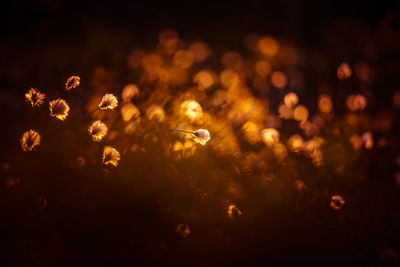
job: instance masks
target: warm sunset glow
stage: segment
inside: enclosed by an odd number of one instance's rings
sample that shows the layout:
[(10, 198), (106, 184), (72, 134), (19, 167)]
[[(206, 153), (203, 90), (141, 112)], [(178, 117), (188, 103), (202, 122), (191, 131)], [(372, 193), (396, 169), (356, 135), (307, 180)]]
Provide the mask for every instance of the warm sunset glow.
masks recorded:
[(0, 98), (2, 131), (0, 161), (0, 198), (5, 256), (0, 266), (100, 266), (104, 265), (139, 266), (240, 266), (343, 265), (400, 266), (400, 260), (400, 134), (400, 58), (399, 14), (388, 4), (367, 2), (339, 4), (296, 1), (214, 2), (157, 3), (145, 2), (73, 3), (65, 10), (66, 1), (46, 1), (24, 5), (5, 2), (3, 11), (7, 29), (1, 47), (3, 62)]

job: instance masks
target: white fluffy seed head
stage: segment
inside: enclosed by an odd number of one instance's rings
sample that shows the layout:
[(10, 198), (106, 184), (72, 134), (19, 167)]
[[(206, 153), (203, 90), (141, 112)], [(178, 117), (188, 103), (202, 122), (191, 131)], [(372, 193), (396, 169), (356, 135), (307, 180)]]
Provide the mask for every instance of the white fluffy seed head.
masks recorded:
[(112, 94), (105, 94), (102, 99), (99, 105), (99, 108), (102, 109), (112, 109), (112, 110), (116, 108), (118, 104), (118, 101), (116, 97)]
[(69, 90), (76, 87), (80, 85), (80, 77), (78, 76), (72, 76), (68, 78), (68, 81), (67, 79), (65, 86), (66, 84), (66, 90)]
[(108, 131), (108, 127), (102, 122), (100, 120), (96, 120), (89, 126), (88, 130), (89, 134), (93, 140), (93, 141), (98, 142), (99, 142), (106, 136)]
[(69, 113), (70, 108), (69, 107), (66, 101), (62, 99), (57, 99), (55, 100), (54, 100), (49, 103), (50, 115), (62, 121), (66, 119)]
[(195, 138), (194, 137), (195, 142), (200, 143), (198, 144), (205, 145), (210, 139), (210, 135), (208, 131), (209, 130), (203, 129), (199, 129), (195, 131), (194, 130), (193, 134)]
[(108, 166), (112, 166), (116, 167), (118, 164), (119, 159), (120, 161), (120, 153), (114, 148), (110, 146), (105, 146), (104, 148), (102, 160), (104, 164)]
[(33, 107), (42, 105), (44, 102), (45, 96), (47, 96), (34, 88), (30, 88), (30, 90), (25, 94), (25, 98), (27, 102), (29, 102), (32, 106)]
[(24, 151), (31, 151), (35, 150), (36, 147), (40, 145), (40, 142), (41, 138), (39, 133), (31, 129), (31, 130), (24, 132), (21, 138), (21, 146)]

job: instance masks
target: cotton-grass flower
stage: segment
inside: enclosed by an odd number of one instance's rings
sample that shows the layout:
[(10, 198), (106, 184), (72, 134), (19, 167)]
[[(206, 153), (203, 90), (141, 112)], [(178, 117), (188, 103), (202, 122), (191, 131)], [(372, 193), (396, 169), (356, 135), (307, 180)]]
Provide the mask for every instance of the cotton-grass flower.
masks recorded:
[(199, 129), (191, 133), (195, 136), (194, 141), (202, 145), (205, 145), (211, 138), (208, 130), (204, 129)]
[(331, 197), (331, 199), (330, 206), (335, 210), (340, 210), (343, 206), (345, 203), (345, 202), (341, 196), (339, 195), (335, 195)]
[(35, 88), (30, 88), (28, 92), (25, 94), (25, 98), (27, 102), (29, 102), (32, 106), (33, 107), (42, 105), (44, 103), (45, 95), (46, 94), (42, 93)]
[(62, 121), (66, 119), (69, 113), (70, 108), (65, 100), (59, 98), (59, 99), (54, 100), (49, 103), (50, 115)]
[(72, 76), (68, 78), (68, 81), (67, 79), (65, 86), (66, 84), (66, 90), (69, 90), (76, 87), (80, 85), (80, 77), (78, 76)]
[(110, 109), (112, 110), (116, 108), (118, 104), (118, 101), (116, 97), (112, 94), (105, 94), (102, 99), (99, 105), (99, 109)]
[(96, 120), (90, 125), (88, 129), (89, 135), (95, 142), (99, 142), (106, 136), (108, 131), (108, 127), (102, 122), (100, 120)]
[(24, 132), (21, 138), (21, 146), (24, 151), (34, 151), (36, 147), (40, 145), (40, 140), (41, 138), (39, 133), (31, 129), (31, 130)]
[(104, 164), (108, 166), (112, 166), (111, 165), (115, 167), (118, 165), (118, 161), (120, 160), (120, 153), (114, 148), (110, 146), (105, 146), (104, 149), (102, 159), (103, 164)]

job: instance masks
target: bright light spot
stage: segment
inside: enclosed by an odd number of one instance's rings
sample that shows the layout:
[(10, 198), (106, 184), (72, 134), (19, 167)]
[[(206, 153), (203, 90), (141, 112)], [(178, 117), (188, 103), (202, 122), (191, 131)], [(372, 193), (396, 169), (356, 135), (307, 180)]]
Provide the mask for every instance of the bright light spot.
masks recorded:
[(287, 94), (286, 94), (284, 98), (284, 101), (285, 105), (291, 108), (294, 108), (298, 103), (299, 99), (296, 93), (292, 92), (291, 92)]
[(279, 45), (278, 41), (274, 38), (269, 36), (265, 36), (258, 40), (258, 48), (259, 50), (263, 55), (271, 57), (276, 55), (278, 53), (279, 49)]

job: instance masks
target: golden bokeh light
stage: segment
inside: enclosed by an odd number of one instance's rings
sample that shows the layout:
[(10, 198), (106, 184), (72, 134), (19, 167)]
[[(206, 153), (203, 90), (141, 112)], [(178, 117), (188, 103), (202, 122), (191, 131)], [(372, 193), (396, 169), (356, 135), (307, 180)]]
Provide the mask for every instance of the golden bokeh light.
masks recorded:
[(363, 143), (364, 148), (369, 149), (373, 148), (374, 144), (374, 142), (373, 137), (371, 132), (365, 132), (361, 137), (362, 145)]
[(294, 111), (294, 119), (300, 122), (306, 122), (309, 116), (309, 114), (308, 110), (305, 106), (301, 105), (300, 105), (296, 107)]
[(184, 69), (188, 68), (193, 64), (194, 60), (194, 55), (192, 51), (188, 50), (180, 50), (176, 52), (173, 58), (173, 64), (178, 67)]
[(281, 104), (278, 109), (279, 117), (283, 119), (289, 119), (293, 118), (294, 114), (294, 110), (285, 104)]
[(263, 142), (269, 146), (271, 146), (279, 142), (280, 133), (275, 129), (273, 128), (266, 128), (261, 131), (261, 138)]
[(164, 121), (166, 116), (165, 113), (164, 109), (160, 105), (152, 104), (146, 111), (146, 116), (149, 120), (153, 121), (162, 122)]
[(193, 123), (197, 123), (202, 122), (203, 118), (203, 111), (201, 106), (197, 101), (191, 100), (187, 100), (183, 102), (180, 104), (181, 112), (185, 117), (189, 119), (189, 121)]
[(134, 84), (127, 84), (123, 89), (121, 95), (124, 102), (127, 102), (132, 100), (133, 98), (138, 96), (140, 91), (139, 90), (138, 86)]
[(332, 109), (333, 105), (332, 106), (332, 101), (330, 96), (325, 94), (321, 94), (319, 97), (318, 102), (318, 107), (320, 111), (320, 112), (325, 113), (330, 113)]
[(259, 128), (257, 124), (251, 121), (247, 121), (247, 122), (243, 124), (241, 129), (247, 141), (251, 144), (255, 144), (259, 142), (260, 140)]
[(194, 59), (197, 62), (201, 62), (207, 59), (210, 53), (209, 49), (206, 43), (199, 41), (197, 41), (189, 46), (189, 50), (193, 53)]
[(298, 104), (299, 100), (299, 99), (296, 93), (292, 92), (289, 93), (284, 96), (284, 101), (285, 105), (291, 108), (293, 108)]
[(243, 66), (243, 61), (239, 53), (233, 52), (228, 52), (223, 55), (222, 60), (223, 65), (228, 69), (232, 69), (233, 70), (238, 71), (242, 70)]
[(279, 45), (278, 41), (274, 38), (269, 36), (264, 36), (258, 40), (258, 48), (259, 50), (263, 55), (271, 57), (276, 55), (278, 53), (279, 49)]
[(288, 148), (292, 151), (296, 153), (298, 153), (302, 150), (304, 145), (304, 141), (300, 134), (294, 134), (289, 138), (287, 142), (288, 146)]
[(367, 104), (367, 100), (365, 96), (361, 94), (352, 95), (351, 93), (346, 99), (346, 104), (347, 108), (351, 111), (360, 111), (364, 110)]
[(357, 134), (353, 134), (350, 138), (350, 142), (352, 145), (354, 150), (357, 151), (361, 149), (363, 144), (361, 139), (359, 135)]
[(201, 90), (205, 90), (213, 86), (216, 81), (217, 78), (215, 73), (210, 70), (201, 70), (203, 71), (199, 71), (195, 76), (194, 75), (193, 82), (197, 84), (199, 89)]
[(127, 103), (121, 107), (121, 115), (124, 122), (127, 122), (133, 119), (136, 120), (140, 118), (140, 112), (138, 108), (133, 104), (131, 103)]
[(235, 71), (228, 69), (224, 69), (220, 74), (220, 80), (223, 85), (227, 88), (232, 86), (236, 86), (239, 82), (239, 76)]
[(255, 70), (257, 74), (263, 77), (265, 77), (269, 74), (271, 73), (272, 67), (271, 65), (268, 61), (264, 60), (260, 60), (262, 61), (258, 61), (255, 66)]
[(344, 62), (340, 64), (337, 69), (337, 78), (343, 80), (343, 79), (347, 79), (351, 77), (352, 73), (352, 72), (351, 68), (349, 64), (345, 62)]
[(276, 71), (272, 73), (271, 78), (271, 82), (274, 87), (279, 89), (283, 89), (287, 84), (287, 77), (285, 73), (278, 71)]

